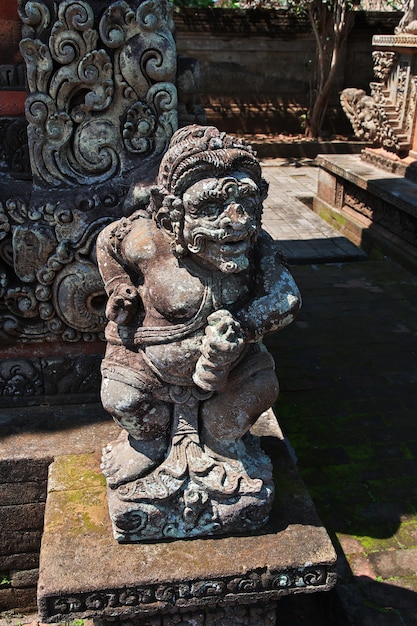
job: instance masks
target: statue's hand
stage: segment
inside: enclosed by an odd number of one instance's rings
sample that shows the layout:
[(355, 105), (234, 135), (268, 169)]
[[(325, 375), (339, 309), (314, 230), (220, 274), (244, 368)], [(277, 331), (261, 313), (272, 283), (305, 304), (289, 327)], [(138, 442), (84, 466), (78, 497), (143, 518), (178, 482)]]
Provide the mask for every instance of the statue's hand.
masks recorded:
[(136, 312), (139, 296), (134, 286), (123, 282), (122, 284), (118, 285), (114, 291), (110, 296), (106, 308), (106, 317), (110, 320), (122, 325), (131, 322)]
[(201, 347), (201, 356), (197, 362), (195, 371), (193, 377), (194, 382), (201, 388), (208, 391), (213, 391), (220, 390), (226, 385), (229, 372), (232, 365), (239, 356), (244, 347), (243, 334), (239, 322), (226, 310), (218, 310), (210, 315), (207, 320), (208, 322), (202, 342)]

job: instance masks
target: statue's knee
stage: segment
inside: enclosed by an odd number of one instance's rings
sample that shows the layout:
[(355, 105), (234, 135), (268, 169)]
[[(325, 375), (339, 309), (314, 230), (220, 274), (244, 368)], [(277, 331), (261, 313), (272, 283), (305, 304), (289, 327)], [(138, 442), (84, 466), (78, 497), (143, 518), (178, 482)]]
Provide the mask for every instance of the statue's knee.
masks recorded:
[(255, 375), (255, 383), (256, 391), (258, 392), (263, 404), (268, 408), (277, 400), (279, 393), (279, 385), (274, 369), (267, 369), (261, 371)]
[(105, 378), (102, 380), (101, 397), (104, 408), (117, 419), (129, 414), (134, 413), (143, 400), (143, 394), (141, 391), (134, 388), (121, 382)]
[(103, 407), (109, 412), (119, 425), (125, 429), (136, 439), (149, 439), (161, 437), (165, 434), (170, 422), (170, 405), (154, 399), (140, 390), (120, 382), (104, 378), (102, 382), (101, 395)]

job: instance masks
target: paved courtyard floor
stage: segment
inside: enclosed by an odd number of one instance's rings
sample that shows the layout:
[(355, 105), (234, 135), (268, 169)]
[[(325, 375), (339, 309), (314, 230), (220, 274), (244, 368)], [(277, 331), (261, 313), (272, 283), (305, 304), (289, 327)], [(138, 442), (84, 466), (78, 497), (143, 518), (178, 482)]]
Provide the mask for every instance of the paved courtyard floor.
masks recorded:
[[(264, 225), (275, 238), (282, 241), (303, 297), (303, 307), (294, 324), (267, 340), (275, 359), (282, 392), (275, 407), (278, 419), (296, 454), (299, 468), (324, 524), (334, 540), (340, 555), (337, 597), (328, 598), (327, 607), (322, 604), (323, 598), (304, 598), (294, 610), (302, 612), (297, 621), (306, 624), (349, 624), (361, 626), (411, 626), (417, 623), (417, 277), (388, 259), (376, 262), (357, 254), (357, 249), (306, 208), (315, 192), (318, 170), (309, 164), (267, 161), (264, 173), (270, 184), (270, 196), (266, 207)], [(289, 616), (282, 624), (293, 624), (294, 617)]]
[[(270, 195), (265, 204), (264, 226), (281, 244), (303, 296), (303, 306), (296, 322), (267, 341), (275, 358), (281, 393), (275, 408), (282, 428), (298, 460), (298, 466), (319, 513), (339, 552), (339, 581), (335, 592), (283, 599), (279, 604), (277, 626), (417, 626), (417, 277), (391, 261), (371, 261), (352, 244), (322, 221), (310, 208), (317, 184), (317, 169), (308, 161), (269, 160), (264, 162), (264, 175), (270, 183)], [(37, 623), (36, 616), (2, 617), (0, 626)]]

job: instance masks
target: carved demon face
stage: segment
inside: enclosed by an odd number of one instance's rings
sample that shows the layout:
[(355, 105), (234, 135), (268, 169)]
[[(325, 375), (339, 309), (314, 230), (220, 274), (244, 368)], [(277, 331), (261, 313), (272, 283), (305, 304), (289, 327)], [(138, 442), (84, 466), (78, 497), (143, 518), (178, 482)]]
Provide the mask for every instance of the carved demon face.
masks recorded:
[(209, 176), (193, 184), (184, 192), (183, 199), (184, 212), (183, 233), (183, 241), (187, 249), (200, 264), (227, 273), (240, 272), (248, 267), (250, 250), (259, 233), (262, 207), (261, 192), (254, 180), (245, 173), (232, 171), (229, 175), (219, 178)]

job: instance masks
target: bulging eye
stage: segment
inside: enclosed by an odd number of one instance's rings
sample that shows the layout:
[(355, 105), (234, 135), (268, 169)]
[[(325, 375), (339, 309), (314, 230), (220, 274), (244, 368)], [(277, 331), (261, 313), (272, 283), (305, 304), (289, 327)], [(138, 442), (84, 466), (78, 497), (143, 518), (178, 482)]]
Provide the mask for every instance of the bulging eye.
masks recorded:
[(218, 204), (207, 204), (202, 207), (201, 212), (202, 217), (203, 217), (210, 220), (215, 220), (219, 216), (221, 209)]

